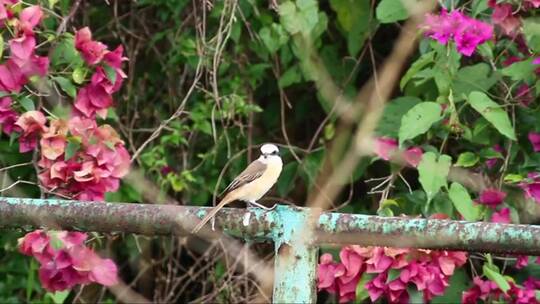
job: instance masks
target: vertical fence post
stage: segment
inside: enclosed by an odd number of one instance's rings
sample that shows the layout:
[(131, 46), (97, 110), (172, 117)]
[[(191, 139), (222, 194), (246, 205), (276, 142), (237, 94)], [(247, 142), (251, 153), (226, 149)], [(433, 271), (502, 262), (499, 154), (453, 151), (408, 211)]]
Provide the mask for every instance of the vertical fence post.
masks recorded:
[(274, 303), (316, 303), (316, 273), (318, 248), (313, 243), (313, 234), (309, 229), (309, 223), (308, 222), (310, 213), (307, 209), (284, 206), (276, 206), (276, 220), (279, 224), (277, 229), (274, 230), (275, 256), (275, 262), (273, 300)]

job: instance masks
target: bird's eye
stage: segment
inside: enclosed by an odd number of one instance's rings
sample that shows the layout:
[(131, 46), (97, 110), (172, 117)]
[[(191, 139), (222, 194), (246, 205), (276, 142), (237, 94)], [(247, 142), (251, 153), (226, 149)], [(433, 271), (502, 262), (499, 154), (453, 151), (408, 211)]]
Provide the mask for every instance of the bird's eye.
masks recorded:
[(274, 155), (278, 155), (278, 151), (274, 151), (270, 154)]

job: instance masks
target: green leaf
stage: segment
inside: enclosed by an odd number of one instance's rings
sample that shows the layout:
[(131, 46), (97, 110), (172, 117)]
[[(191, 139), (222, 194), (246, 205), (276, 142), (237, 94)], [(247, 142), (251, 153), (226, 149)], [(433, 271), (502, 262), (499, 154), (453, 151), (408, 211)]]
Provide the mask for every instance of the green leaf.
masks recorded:
[(471, 92), (476, 91), (487, 92), (497, 81), (497, 77), (491, 75), (491, 69), (489, 65), (485, 63), (478, 63), (478, 64), (461, 68), (457, 73), (452, 85), (455, 98), (456, 101), (465, 99)]
[(336, 12), (339, 25), (340, 25), (343, 30), (343, 34), (347, 39), (347, 43), (349, 55), (356, 56), (363, 46), (366, 38), (368, 37), (371, 30), (375, 25), (373, 18), (371, 18), (370, 1), (368, 0), (331, 0), (330, 3), (332, 9)]
[(363, 301), (369, 297), (369, 294), (367, 289), (365, 286), (368, 282), (372, 280), (374, 276), (373, 274), (369, 274), (364, 272), (362, 275), (360, 280), (357, 285), (356, 290), (356, 299), (355, 303), (363, 303)]
[(420, 304), (421, 304), (425, 303), (423, 291), (419, 291), (414, 284), (413, 286), (409, 286), (407, 289), (408, 295), (409, 293), (409, 303)]
[(28, 277), (26, 281), (26, 301), (29, 302), (31, 298), (32, 292), (34, 290), (35, 282), (35, 275), (38, 268), (38, 267), (37, 263), (35, 259), (31, 259), (29, 268), (28, 273)]
[(77, 84), (82, 84), (85, 80), (86, 75), (88, 71), (86, 68), (82, 67), (78, 67), (74, 69), (72, 73), (72, 77), (73, 81)]
[(292, 35), (299, 33), (308, 36), (318, 26), (322, 15), (319, 15), (318, 4), (316, 0), (297, 0), (296, 5), (291, 1), (287, 1), (279, 5), (278, 11), (280, 16), (280, 22), (288, 32)]
[(523, 32), (525, 36), (527, 42), (527, 46), (531, 48), (536, 53), (540, 52), (540, 18), (536, 17), (527, 18), (523, 19)]
[(113, 85), (116, 81), (117, 74), (114, 68), (108, 65), (104, 65), (103, 67), (105, 71), (107, 78)]
[(401, 121), (402, 117), (413, 107), (421, 102), (419, 98), (407, 96), (403, 96), (392, 100), (385, 104), (384, 111), (376, 129), (376, 133), (381, 136), (385, 136), (394, 138), (398, 137), (398, 133), (399, 129), (395, 127), (397, 121)]
[(526, 81), (530, 79), (534, 78), (534, 70), (538, 67), (532, 63), (532, 58), (529, 59), (522, 61), (516, 62), (507, 67), (503, 68), (501, 71), (502, 75), (510, 77), (513, 81)]
[(70, 97), (75, 98), (77, 91), (76, 93), (76, 89), (72, 82), (69, 79), (59, 76), (55, 77), (52, 77), (55, 82), (59, 84), (62, 90), (70, 96)]
[(463, 167), (471, 167), (475, 165), (479, 160), (479, 156), (474, 153), (470, 152), (464, 152), (459, 155), (456, 164), (456, 166)]
[(64, 65), (62, 64), (69, 65), (76, 67), (81, 66), (85, 63), (84, 62), (78, 51), (75, 49), (73, 36), (70, 34), (65, 34), (59, 41), (55, 46), (51, 59), (51, 63), (53, 66)]
[(499, 288), (504, 292), (506, 293), (510, 288), (510, 286), (507, 280), (502, 276), (497, 268), (492, 265), (484, 264), (482, 270), (483, 268), (483, 274), (490, 280), (496, 283)]
[(261, 39), (271, 54), (275, 53), (278, 50), (288, 41), (289, 37), (287, 33), (283, 27), (280, 24), (274, 23), (269, 27), (264, 27), (259, 31), (259, 35)]
[(481, 216), (482, 211), (480, 206), (474, 204), (466, 188), (454, 181), (451, 185), (448, 193), (451, 201), (458, 212), (463, 216), (465, 220), (470, 221), (477, 221)]
[(524, 177), (522, 175), (516, 174), (507, 174), (504, 178), (504, 182), (509, 183), (517, 183), (523, 181)]
[(503, 135), (509, 138), (509, 139), (516, 140), (516, 136), (507, 112), (502, 109), (499, 104), (496, 103), (492, 100), (485, 94), (481, 92), (472, 92), (469, 96), (469, 102), (474, 109), (479, 113), (488, 121)]
[(386, 283), (389, 283), (398, 278), (399, 278), (401, 271), (400, 269), (390, 269), (388, 273), (388, 277), (387, 278)]
[(25, 111), (33, 111), (35, 110), (35, 106), (33, 101), (28, 97), (24, 96), (18, 100), (19, 104), (22, 106)]
[(66, 161), (72, 158), (79, 150), (81, 146), (81, 142), (79, 138), (75, 137), (72, 137), (68, 138), (68, 143), (65, 150), (65, 155), (64, 157), (65, 161)]
[(430, 64), (434, 62), (434, 57), (435, 53), (436, 52), (432, 51), (424, 54), (415, 61), (410, 67), (402, 78), (400, 82), (400, 89), (403, 90), (407, 83), (414, 77), (425, 67)]
[(69, 290), (65, 290), (67, 291), (57, 291), (53, 293), (49, 292), (46, 293), (46, 297), (48, 297), (52, 300), (54, 304), (63, 304), (69, 295), (71, 291)]
[(280, 78), (278, 82), (279, 87), (284, 88), (285, 88), (293, 84), (294, 84), (298, 83), (302, 81), (302, 75), (298, 65), (294, 65), (288, 69)]
[(382, 23), (391, 23), (407, 19), (409, 17), (409, 13), (403, 4), (401, 0), (382, 0), (378, 5), (376, 9), (376, 16), (378, 20)]
[(399, 141), (400, 147), (405, 140), (412, 139), (428, 131), (433, 124), (441, 119), (441, 106), (434, 102), (423, 102), (416, 105), (412, 108), (402, 117), (399, 132)]
[(447, 178), (451, 163), (451, 157), (447, 155), (441, 155), (437, 160), (437, 156), (433, 151), (424, 153), (421, 161), (418, 166), (419, 180), (423, 188), (427, 195), (428, 203), (432, 200), (435, 195), (439, 192), (440, 188), (447, 185)]

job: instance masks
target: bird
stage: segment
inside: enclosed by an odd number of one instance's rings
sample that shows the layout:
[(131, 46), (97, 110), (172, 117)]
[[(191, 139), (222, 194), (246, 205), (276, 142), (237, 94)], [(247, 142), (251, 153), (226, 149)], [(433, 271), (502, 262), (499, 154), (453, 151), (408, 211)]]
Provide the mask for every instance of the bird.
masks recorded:
[(214, 217), (216, 213), (228, 203), (238, 200), (246, 202), (250, 205), (262, 208), (266, 210), (271, 210), (272, 208), (265, 207), (257, 202), (262, 196), (268, 192), (278, 179), (282, 170), (283, 164), (282, 160), (279, 154), (279, 150), (277, 146), (273, 144), (268, 143), (261, 146), (260, 150), (261, 154), (259, 158), (250, 163), (222, 192), (224, 195), (219, 204), (212, 209), (195, 227), (191, 233), (197, 233), (208, 221)]

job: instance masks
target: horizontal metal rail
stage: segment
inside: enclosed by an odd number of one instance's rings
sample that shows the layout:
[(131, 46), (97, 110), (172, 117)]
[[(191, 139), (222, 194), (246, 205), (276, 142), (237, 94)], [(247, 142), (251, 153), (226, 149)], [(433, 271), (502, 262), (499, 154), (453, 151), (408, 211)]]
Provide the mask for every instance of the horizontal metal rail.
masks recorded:
[[(540, 255), (540, 226), (491, 223), (398, 217), (383, 217), (354, 214), (332, 213), (322, 213), (318, 220), (314, 243), (319, 244), (349, 244), (423, 248)], [(0, 198), (0, 228), (18, 228), (45, 227), (53, 229), (61, 229), (104, 232), (104, 233), (121, 232), (151, 235), (187, 235), (198, 219), (202, 218), (212, 208), (203, 208), (187, 206), (124, 203), (106, 203), (49, 199)], [(258, 208), (248, 209), (224, 208), (216, 215), (216, 227), (234, 236), (250, 239), (263, 239), (274, 240), (287, 223), (278, 220), (284, 212), (307, 212), (307, 208), (280, 206), (270, 212)], [(245, 221), (249, 213), (249, 222)]]
[[(274, 242), (276, 248), (274, 294), (274, 302), (313, 302), (315, 298), (315, 274), (318, 246), (322, 244), (355, 244), (365, 246), (383, 246), (457, 250), (534, 255), (540, 255), (540, 226), (458, 221), (399, 217), (382, 217), (354, 214), (332, 213), (318, 213), (308, 208), (300, 208), (280, 205), (273, 210), (224, 208), (216, 215), (216, 228), (236, 237), (252, 240), (269, 240)], [(193, 227), (211, 208), (188, 207), (184, 206), (122, 203), (106, 203), (49, 199), (0, 198), (0, 228), (40, 228), (92, 231), (108, 233), (117, 232), (153, 235), (187, 235)], [(309, 223), (316, 220), (314, 231), (309, 230)], [(211, 232), (204, 236), (213, 237), (221, 234)], [(310, 288), (297, 288), (299, 283)], [(312, 218), (313, 213), (318, 215), (317, 219)]]

